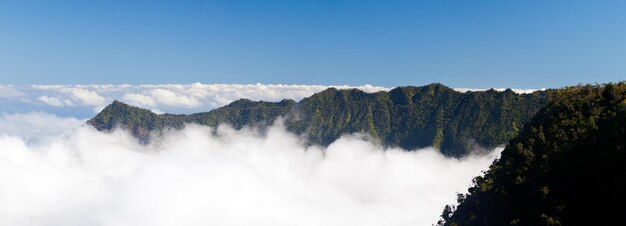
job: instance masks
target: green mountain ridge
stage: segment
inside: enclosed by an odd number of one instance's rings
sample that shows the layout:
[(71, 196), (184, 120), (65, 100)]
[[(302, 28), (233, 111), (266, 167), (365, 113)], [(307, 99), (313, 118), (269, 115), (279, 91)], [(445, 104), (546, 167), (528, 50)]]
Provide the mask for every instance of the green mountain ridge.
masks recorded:
[(454, 226), (503, 225), (620, 225), (626, 222), (626, 209), (623, 205), (626, 201), (624, 194), (626, 190), (626, 113), (626, 83), (572, 87), (557, 91), (552, 101), (539, 111), (536, 115), (515, 138), (508, 143), (499, 160), (495, 161), (483, 175), (475, 178), (468, 194), (458, 196), (458, 207), (446, 206), (438, 225)]
[(284, 118), (287, 129), (295, 134), (304, 136), (310, 145), (327, 145), (338, 139), (341, 135), (360, 132), (368, 134), (385, 146), (397, 146), (408, 150), (430, 146), (438, 148), (445, 154), (451, 156), (461, 156), (478, 147), (491, 148), (504, 144), (516, 135), (523, 126), (551, 97), (553, 90), (539, 91), (529, 94), (517, 94), (510, 90), (500, 92), (493, 90), (461, 93), (441, 84), (437, 83), (419, 87), (409, 86), (395, 88), (387, 92), (368, 93), (355, 89), (341, 90), (330, 88), (299, 101), (285, 100), (277, 102), (254, 101), (243, 99), (235, 101), (228, 105), (206, 112), (187, 115), (160, 114), (115, 101), (87, 122), (97, 129), (103, 131), (110, 131), (118, 127), (126, 128), (136, 137), (145, 142), (150, 139), (150, 134), (169, 127), (181, 128), (189, 122), (213, 127), (225, 123), (237, 129), (247, 126), (265, 127), (272, 124), (278, 117)]

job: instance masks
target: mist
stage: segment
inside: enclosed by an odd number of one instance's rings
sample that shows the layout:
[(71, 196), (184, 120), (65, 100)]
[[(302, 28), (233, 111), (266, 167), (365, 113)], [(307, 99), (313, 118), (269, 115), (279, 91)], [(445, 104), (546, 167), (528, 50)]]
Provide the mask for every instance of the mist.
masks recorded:
[[(0, 225), (430, 225), (436, 222), (445, 204), (455, 204), (456, 193), (464, 193), (473, 179), (499, 155), (501, 148), (487, 154), (470, 156), (463, 159), (446, 158), (433, 148), (410, 151), (399, 149), (385, 149), (364, 139), (361, 135), (344, 136), (326, 148), (305, 146), (300, 138), (288, 132), (278, 123), (263, 134), (252, 128), (235, 130), (227, 126), (221, 126), (215, 130), (205, 126), (191, 125), (180, 131), (169, 131), (148, 145), (139, 144), (123, 130), (110, 133), (102, 133), (78, 123), (78, 119), (58, 117), (41, 113), (22, 115), (0, 115), (0, 125), (24, 125), (0, 127)], [(32, 134), (24, 131), (40, 131)]]

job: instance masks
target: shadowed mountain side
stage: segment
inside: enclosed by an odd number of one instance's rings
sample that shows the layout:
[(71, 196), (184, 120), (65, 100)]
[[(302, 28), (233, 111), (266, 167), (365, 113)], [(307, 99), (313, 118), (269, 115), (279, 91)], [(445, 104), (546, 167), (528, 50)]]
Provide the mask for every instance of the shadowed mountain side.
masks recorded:
[(626, 83), (596, 86), (573, 87), (557, 91), (555, 100), (542, 109), (516, 138), (509, 142), (500, 159), (493, 163), (485, 174), (474, 179), (474, 185), (466, 196), (458, 195), (459, 208), (447, 206), (438, 225), (458, 226), (499, 225), (619, 225), (626, 222), (626, 209), (623, 205), (626, 201), (624, 194), (626, 190), (626, 113)]
[(399, 87), (387, 92), (368, 93), (355, 89), (346, 90), (328, 89), (297, 102), (288, 99), (277, 103), (242, 99), (220, 108), (207, 112), (188, 115), (156, 114), (144, 109), (134, 107), (115, 101), (87, 123), (102, 131), (109, 131), (119, 126), (129, 129), (138, 138), (147, 141), (150, 131), (158, 131), (167, 127), (180, 128), (186, 123), (195, 123), (212, 126), (224, 123), (230, 124), (238, 129), (244, 126), (265, 126), (271, 124), (277, 117), (284, 117), (287, 129), (296, 134), (305, 136), (311, 145), (328, 145), (344, 134), (363, 132), (368, 134), (385, 145), (413, 149), (431, 146), (438, 148), (446, 155), (460, 156), (477, 147), (492, 148), (505, 143), (516, 135), (522, 127), (550, 97), (552, 90), (535, 92), (531, 94), (517, 94), (510, 90), (499, 92), (493, 90), (462, 93), (440, 84), (432, 84), (421, 87)]

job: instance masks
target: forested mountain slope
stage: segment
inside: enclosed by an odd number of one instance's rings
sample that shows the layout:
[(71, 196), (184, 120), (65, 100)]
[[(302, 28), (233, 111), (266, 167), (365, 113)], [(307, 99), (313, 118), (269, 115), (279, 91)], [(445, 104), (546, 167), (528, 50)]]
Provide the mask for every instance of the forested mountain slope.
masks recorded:
[(551, 96), (552, 90), (535, 92), (531, 94), (517, 94), (510, 90), (500, 92), (492, 90), (462, 93), (440, 84), (432, 84), (421, 87), (399, 87), (387, 92), (367, 93), (356, 89), (346, 90), (328, 89), (297, 102), (290, 99), (275, 103), (259, 101), (239, 100), (228, 105), (208, 112), (186, 115), (158, 114), (115, 101), (87, 123), (100, 130), (109, 131), (119, 126), (129, 129), (138, 138), (147, 141), (151, 131), (158, 131), (167, 127), (181, 128), (186, 123), (195, 123), (212, 126), (224, 123), (232, 124), (236, 129), (245, 126), (265, 126), (271, 124), (277, 117), (284, 117), (287, 130), (306, 137), (309, 144), (320, 145), (328, 145), (344, 134), (363, 132), (369, 134), (384, 145), (413, 149), (429, 146), (438, 148), (447, 155), (460, 156), (477, 147), (491, 148), (505, 143), (516, 135), (523, 126)]
[(516, 138), (509, 142), (500, 159), (493, 163), (485, 174), (474, 179), (474, 185), (466, 196), (459, 196), (459, 204), (457, 208), (446, 207), (442, 216), (443, 220), (440, 225), (460, 226), (491, 225), (623, 225), (626, 220), (626, 197), (624, 193), (626, 189), (626, 123), (626, 83), (598, 86), (573, 87), (557, 91), (555, 100), (541, 110)]

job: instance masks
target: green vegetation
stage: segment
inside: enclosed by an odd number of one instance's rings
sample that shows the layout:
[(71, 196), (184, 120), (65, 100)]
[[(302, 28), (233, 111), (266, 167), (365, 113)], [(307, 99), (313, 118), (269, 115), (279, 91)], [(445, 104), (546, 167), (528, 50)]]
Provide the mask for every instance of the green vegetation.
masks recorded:
[(519, 135), (508, 143), (499, 160), (495, 161), (484, 175), (475, 178), (468, 194), (458, 196), (458, 207), (445, 206), (439, 225), (459, 226), (490, 225), (620, 225), (626, 222), (626, 209), (623, 205), (626, 201), (623, 193), (626, 189), (626, 99), (626, 83), (592, 86), (578, 86), (556, 91), (553, 99), (525, 127)]
[(181, 129), (185, 124), (194, 123), (211, 126), (216, 126), (223, 123), (229, 124), (238, 129), (246, 125), (262, 127), (266, 126), (274, 121), (277, 117), (286, 115), (296, 103), (292, 100), (284, 100), (277, 103), (273, 103), (260, 101), (256, 102), (244, 99), (241, 99), (221, 108), (208, 112), (189, 115), (159, 114), (154, 113), (148, 110), (128, 105), (119, 101), (115, 101), (104, 109), (95, 117), (86, 122), (101, 131), (111, 131), (116, 128), (120, 127), (128, 129), (132, 134), (143, 142), (148, 142), (151, 132), (161, 132), (166, 128), (172, 128)]
[(368, 93), (358, 90), (339, 90), (331, 88), (297, 102), (288, 99), (277, 103), (259, 101), (239, 100), (228, 105), (208, 112), (189, 115), (158, 115), (146, 110), (132, 107), (116, 101), (87, 123), (100, 130), (110, 131), (117, 126), (129, 128), (132, 133), (144, 141), (148, 139), (151, 131), (159, 131), (166, 127), (181, 128), (186, 123), (195, 123), (212, 126), (224, 123), (232, 124), (236, 129), (245, 126), (267, 126), (279, 117), (285, 118), (285, 124), (288, 130), (305, 137), (311, 145), (328, 145), (344, 134), (362, 132), (369, 134), (383, 145), (412, 149), (433, 146), (440, 149), (445, 155), (460, 156), (477, 147), (492, 148), (505, 143), (516, 135), (518, 131), (547, 101), (554, 91), (541, 91), (530, 94), (517, 94), (510, 90), (499, 92), (493, 90), (462, 93), (440, 84), (431, 84), (423, 87), (399, 87), (387, 92)]

